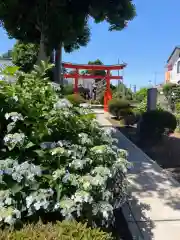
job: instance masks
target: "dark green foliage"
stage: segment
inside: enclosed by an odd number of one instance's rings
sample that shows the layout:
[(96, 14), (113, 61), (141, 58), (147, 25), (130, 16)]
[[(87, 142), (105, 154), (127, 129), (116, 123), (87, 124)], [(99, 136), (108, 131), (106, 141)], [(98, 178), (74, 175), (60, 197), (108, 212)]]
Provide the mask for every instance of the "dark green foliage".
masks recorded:
[(121, 30), (126, 27), (127, 21), (130, 21), (135, 17), (136, 13), (134, 4), (130, 0), (124, 1), (120, 0), (116, 1), (111, 1), (107, 0), (99, 2), (90, 0), (83, 1), (83, 2), (74, 0), (70, 1), (65, 0), (62, 5), (59, 0), (45, 1), (47, 0), (37, 1), (23, 1), (19, 0), (15, 1), (7, 0), (0, 3), (0, 21), (3, 26), (11, 37), (27, 42), (39, 43), (42, 36), (45, 40), (45, 43), (50, 49), (57, 48), (61, 42), (67, 51), (71, 51), (85, 45), (89, 42), (90, 32), (88, 24), (88, 18), (92, 17), (96, 23), (107, 21), (109, 25), (109, 30)]
[[(96, 75), (102, 76), (105, 76), (106, 75), (106, 71), (104, 70), (88, 70), (84, 72), (87, 74)], [(102, 61), (101, 63), (101, 60), (98, 59), (94, 61), (90, 61), (89, 60), (88, 65), (104, 65)], [(99, 81), (103, 79), (101, 79), (96, 79), (96, 81)]]
[(109, 109), (109, 112), (115, 116), (119, 119), (122, 115), (123, 116), (130, 114), (132, 112), (131, 109), (130, 102), (126, 100), (120, 99), (111, 99), (113, 100), (109, 101), (108, 105)]
[(168, 83), (164, 85), (163, 88), (163, 92), (166, 97), (167, 97), (171, 94), (172, 90), (176, 88), (176, 84), (172, 83)]
[(176, 110), (175, 109), (175, 105), (177, 101), (178, 102), (180, 98), (180, 85), (178, 85), (171, 83), (167, 83), (169, 84), (165, 84), (163, 87), (163, 92), (165, 96), (172, 111)]
[(64, 222), (58, 222), (55, 224), (50, 223), (46, 224), (39, 222), (36, 224), (30, 224), (25, 226), (20, 230), (16, 230), (12, 231), (8, 230), (0, 231), (1, 239), (2, 240), (56, 240), (110, 240), (112, 239), (110, 235), (110, 234), (104, 232), (99, 229), (95, 228), (94, 229), (88, 228), (86, 224), (85, 224), (74, 222), (62, 221)]
[(33, 68), (34, 65), (37, 61), (38, 54), (39, 48), (39, 46), (35, 44), (25, 44), (21, 42), (17, 42), (14, 46), (12, 53), (12, 60), (15, 65), (21, 68), (20, 69), (20, 70), (27, 73), (28, 72), (30, 72)]
[(85, 102), (85, 99), (79, 94), (70, 94), (72, 95), (67, 95), (66, 98), (75, 106), (79, 106), (80, 104)]
[(175, 116), (171, 113), (167, 111), (157, 110), (151, 110), (153, 111), (149, 111), (142, 114), (142, 116), (140, 124), (140, 137), (141, 139), (145, 139), (160, 140), (164, 134), (168, 134), (173, 133), (176, 128), (177, 122)]
[(73, 85), (71, 84), (67, 84), (69, 85), (64, 85), (62, 94), (65, 95), (69, 95), (73, 94), (74, 90), (73, 92)]

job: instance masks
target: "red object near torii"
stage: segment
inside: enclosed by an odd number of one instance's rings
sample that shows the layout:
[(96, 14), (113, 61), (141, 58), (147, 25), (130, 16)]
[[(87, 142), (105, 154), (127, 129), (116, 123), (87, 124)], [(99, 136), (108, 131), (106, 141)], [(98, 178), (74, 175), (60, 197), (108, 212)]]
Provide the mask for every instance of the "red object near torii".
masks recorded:
[[(74, 92), (77, 93), (78, 93), (78, 80), (79, 78), (86, 79), (105, 79), (107, 83), (106, 86), (106, 88), (104, 96), (104, 111), (108, 112), (108, 101), (112, 99), (112, 95), (110, 87), (110, 80), (113, 79), (119, 80), (123, 80), (123, 77), (121, 76), (111, 76), (110, 72), (113, 70), (120, 70), (124, 69), (127, 65), (128, 64), (109, 65), (97, 65), (79, 64), (75, 64), (63, 62), (62, 65), (64, 68), (73, 69), (75, 70), (75, 72), (71, 74), (67, 73), (64, 74), (64, 77), (67, 78), (74, 78), (75, 80)], [(81, 74), (79, 74), (79, 70), (81, 69), (86, 70), (103, 70), (107, 71), (105, 76)]]

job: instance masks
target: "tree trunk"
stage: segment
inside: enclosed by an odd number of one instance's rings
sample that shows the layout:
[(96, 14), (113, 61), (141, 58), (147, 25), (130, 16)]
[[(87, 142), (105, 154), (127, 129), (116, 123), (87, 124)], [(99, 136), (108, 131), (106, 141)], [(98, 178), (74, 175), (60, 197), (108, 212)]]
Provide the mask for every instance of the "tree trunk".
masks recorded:
[(63, 81), (62, 66), (62, 43), (60, 43), (57, 48), (55, 54), (55, 77), (54, 75), (55, 79), (55, 82), (60, 84), (61, 88), (63, 88)]
[(48, 57), (46, 53), (45, 44), (45, 38), (42, 32), (41, 32), (40, 47), (38, 57), (37, 64), (40, 64), (41, 61), (47, 61), (48, 59)]

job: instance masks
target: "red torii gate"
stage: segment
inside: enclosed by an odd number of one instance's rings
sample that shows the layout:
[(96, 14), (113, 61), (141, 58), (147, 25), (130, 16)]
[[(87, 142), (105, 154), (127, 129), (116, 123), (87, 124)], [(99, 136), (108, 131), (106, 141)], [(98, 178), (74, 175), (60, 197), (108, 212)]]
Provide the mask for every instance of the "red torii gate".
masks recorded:
[[(112, 79), (117, 80), (121, 80), (124, 78), (121, 76), (111, 76), (111, 71), (114, 70), (120, 70), (124, 69), (127, 65), (128, 64), (109, 65), (97, 65), (79, 64), (75, 64), (63, 62), (62, 65), (64, 68), (73, 69), (75, 70), (74, 73), (65, 73), (64, 76), (66, 78), (75, 78), (74, 91), (77, 95), (78, 91), (78, 80), (79, 78), (86, 79), (105, 79), (107, 83), (106, 86), (106, 88), (104, 96), (104, 111), (108, 112), (108, 101), (112, 99), (112, 95), (110, 87), (110, 80)], [(92, 75), (83, 74), (79, 74), (79, 70), (81, 69), (86, 70), (105, 70), (106, 72), (106, 76)]]

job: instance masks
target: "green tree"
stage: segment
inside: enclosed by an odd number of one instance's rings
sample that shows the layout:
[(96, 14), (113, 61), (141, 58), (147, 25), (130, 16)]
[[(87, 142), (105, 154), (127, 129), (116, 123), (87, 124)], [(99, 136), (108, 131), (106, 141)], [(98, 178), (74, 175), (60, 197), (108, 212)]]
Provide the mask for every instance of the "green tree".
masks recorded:
[(149, 89), (146, 88), (142, 88), (136, 92), (135, 95), (135, 99), (140, 102), (144, 100), (146, 97), (147, 99), (147, 90)]
[(116, 88), (113, 92), (113, 97), (116, 98), (124, 98), (128, 100), (132, 100), (133, 98), (133, 94), (131, 90), (132, 89), (127, 88), (126, 85), (121, 82)]
[(39, 49), (39, 45), (30, 43), (28, 44), (23, 43), (18, 41), (14, 46), (12, 52), (12, 58), (13, 64), (21, 68), (19, 69), (27, 73), (28, 72), (29, 72), (33, 69), (33, 65), (37, 62), (38, 53)]
[[(86, 70), (85, 73), (88, 74), (94, 75), (105, 76), (106, 75), (106, 71), (104, 70)], [(90, 61), (89, 60), (88, 65), (104, 65), (102, 61), (98, 59), (94, 61)], [(102, 80), (100, 79), (95, 79), (98, 80)]]
[(70, 1), (66, 0), (62, 1), (56, 0), (48, 1), (50, 0), (43, 0), (25, 1), (17, 0), (15, 1), (8, 0), (0, 2), (0, 18), (1, 24), (6, 29), (10, 36), (23, 41), (32, 42), (40, 42), (39, 60), (46, 60), (46, 53), (53, 49), (57, 49), (56, 62), (56, 77), (61, 75), (60, 63), (61, 61), (61, 52), (62, 46), (65, 46), (72, 50), (79, 47), (83, 44), (87, 44), (89, 40), (89, 35), (88, 18), (92, 17), (96, 23), (102, 22), (105, 20), (110, 24), (109, 30), (121, 30), (125, 27), (127, 22), (133, 19), (136, 13), (134, 5), (131, 0), (122, 0), (112, 1), (106, 0), (102, 1), (86, 0), (85, 1), (75, 0)]

